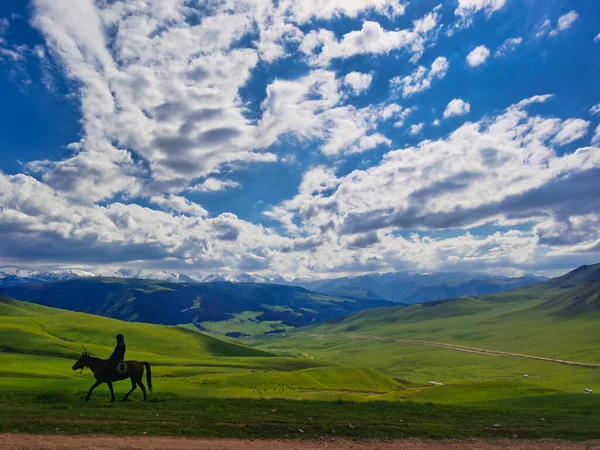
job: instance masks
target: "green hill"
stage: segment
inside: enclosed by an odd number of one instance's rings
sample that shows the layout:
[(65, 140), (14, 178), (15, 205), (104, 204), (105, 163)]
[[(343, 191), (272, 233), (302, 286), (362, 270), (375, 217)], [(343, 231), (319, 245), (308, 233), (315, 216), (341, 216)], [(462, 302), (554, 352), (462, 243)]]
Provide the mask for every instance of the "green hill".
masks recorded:
[[(119, 332), (125, 334), (128, 347), (127, 358), (148, 361), (152, 364), (156, 389), (160, 392), (176, 392), (184, 395), (206, 397), (242, 397), (333, 398), (362, 398), (370, 395), (394, 392), (402, 387), (398, 382), (372, 369), (348, 368), (312, 360), (308, 357), (278, 357), (266, 352), (216, 338), (180, 327), (124, 322), (113, 319), (41, 306), (6, 298), (0, 298), (0, 390), (39, 389), (43, 386), (73, 390), (87, 389), (92, 379), (90, 372), (72, 372), (71, 367), (84, 348), (96, 356), (107, 357), (114, 346), (114, 336)], [(117, 384), (117, 390), (128, 387), (126, 383)]]
[(533, 355), (600, 363), (600, 347), (597, 342), (600, 337), (600, 266), (584, 266), (566, 275), (530, 286), (502, 293), (476, 297), (470, 297), (419, 304), (406, 307), (382, 308), (360, 312), (310, 329), (310, 333), (370, 335), (389, 338), (415, 339), (484, 348), (491, 350), (526, 353)]
[[(264, 349), (287, 354), (310, 353), (321, 359), (335, 360), (342, 364), (367, 366), (382, 371), (386, 374), (423, 386), (419, 389), (405, 391), (399, 395), (439, 401), (463, 402), (495, 398), (516, 397), (564, 392), (575, 393), (585, 389), (600, 390), (600, 368), (579, 368), (568, 365), (503, 354), (493, 354), (488, 351), (512, 353), (600, 365), (600, 265), (582, 267), (564, 276), (526, 287), (498, 294), (433, 302), (402, 307), (372, 309), (298, 331), (276, 341), (264, 337), (254, 342)], [(424, 387), (431, 381), (444, 384), (434, 389)]]
[(121, 320), (170, 325), (193, 324), (201, 330), (236, 337), (268, 333), (282, 333), (288, 330), (324, 321), (368, 308), (387, 306), (393, 303), (377, 299), (356, 299), (317, 294), (299, 287), (270, 284), (218, 282), (197, 284), (191, 283), (172, 283), (150, 280), (107, 278), (82, 278), (65, 281), (39, 284), (24, 284), (0, 289), (0, 295), (54, 307), (100, 315)]

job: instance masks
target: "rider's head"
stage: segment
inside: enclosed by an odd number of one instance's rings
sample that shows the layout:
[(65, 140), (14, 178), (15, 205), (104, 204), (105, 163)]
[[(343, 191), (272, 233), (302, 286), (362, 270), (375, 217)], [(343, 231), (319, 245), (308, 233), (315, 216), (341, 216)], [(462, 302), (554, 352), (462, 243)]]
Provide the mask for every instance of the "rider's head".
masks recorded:
[(118, 334), (116, 337), (116, 339), (118, 343), (123, 342), (124, 342), (124, 336), (122, 334)]

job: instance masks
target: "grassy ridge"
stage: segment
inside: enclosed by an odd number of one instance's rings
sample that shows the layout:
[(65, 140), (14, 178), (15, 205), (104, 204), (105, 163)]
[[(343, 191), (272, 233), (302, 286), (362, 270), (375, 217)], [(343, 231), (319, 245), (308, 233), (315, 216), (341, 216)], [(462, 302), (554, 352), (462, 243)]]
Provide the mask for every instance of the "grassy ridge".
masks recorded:
[[(575, 367), (524, 358), (468, 353), (442, 348), (394, 342), (394, 339), (413, 339), (598, 364), (600, 360), (600, 267), (585, 266), (564, 276), (532, 286), (498, 294), (427, 303), (403, 307), (374, 309), (353, 314), (344, 318), (301, 330), (277, 339), (263, 338), (252, 342), (265, 350), (286, 355), (309, 354), (320, 360), (335, 360), (345, 365), (373, 368), (403, 381), (410, 389), (384, 396), (388, 398), (409, 398), (416, 401), (434, 401), (440, 403), (468, 403), (488, 399), (502, 399), (582, 393), (588, 388), (600, 393), (600, 369)], [(377, 341), (372, 338), (386, 338), (392, 342)], [(444, 386), (434, 386), (432, 381)]]
[(498, 294), (427, 303), (405, 307), (373, 309), (353, 314), (347, 317), (300, 331), (298, 335), (306, 334), (375, 336), (389, 338), (416, 339), (477, 347), (487, 349), (529, 354), (539, 356), (593, 363), (600, 363), (600, 348), (597, 344), (600, 334), (600, 270), (597, 266), (585, 266), (565, 276), (532, 286)]
[[(278, 357), (266, 352), (177, 327), (124, 322), (97, 316), (54, 309), (9, 299), (0, 299), (0, 337), (2, 344), (0, 355), (0, 391), (23, 390), (35, 390), (41, 387), (68, 389), (86, 389), (92, 382), (90, 371), (72, 372), (71, 366), (84, 347), (95, 355), (107, 357), (113, 349), (115, 333), (122, 332), (129, 346), (127, 358), (151, 361), (157, 390), (198, 397), (274, 397), (360, 400), (369, 396), (397, 391), (401, 386), (397, 381), (374, 370), (361, 368), (349, 369), (307, 358)], [(117, 393), (128, 390), (129, 385), (125, 382), (116, 384)], [(106, 390), (99, 389), (97, 395), (106, 395)]]

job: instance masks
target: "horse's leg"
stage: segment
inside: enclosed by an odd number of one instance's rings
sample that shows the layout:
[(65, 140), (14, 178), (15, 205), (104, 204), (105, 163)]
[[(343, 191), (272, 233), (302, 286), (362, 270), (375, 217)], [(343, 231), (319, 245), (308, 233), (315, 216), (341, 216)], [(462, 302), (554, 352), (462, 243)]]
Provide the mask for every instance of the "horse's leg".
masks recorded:
[(137, 388), (136, 382), (134, 380), (133, 375), (131, 378), (132, 387), (130, 391), (124, 396), (123, 400), (127, 400), (129, 395)]
[(111, 381), (107, 381), (107, 384), (109, 388), (111, 395), (111, 402), (114, 402), (115, 400), (115, 396), (112, 383)]
[(89, 390), (86, 398), (85, 400), (87, 403), (90, 399), (91, 394), (94, 389), (102, 383), (101, 381), (96, 381)]
[(143, 401), (146, 401), (147, 399), (146, 389), (140, 377), (140, 380), (136, 382), (141, 389), (143, 393)]

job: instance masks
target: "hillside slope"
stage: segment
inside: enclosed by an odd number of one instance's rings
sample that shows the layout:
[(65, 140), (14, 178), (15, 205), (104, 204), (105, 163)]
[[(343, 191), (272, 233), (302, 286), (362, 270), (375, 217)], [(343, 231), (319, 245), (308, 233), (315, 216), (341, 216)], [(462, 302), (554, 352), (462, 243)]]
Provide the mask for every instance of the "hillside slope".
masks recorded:
[(380, 308), (361, 312), (308, 329), (295, 337), (300, 340), (308, 334), (328, 336), (367, 336), (410, 339), (469, 346), (491, 350), (525, 353), (532, 355), (594, 363), (600, 362), (600, 348), (597, 343), (600, 338), (600, 265), (580, 267), (566, 275), (530, 286), (502, 293), (475, 297), (469, 297), (419, 304), (406, 307)]
[[(102, 317), (41, 306), (6, 298), (0, 298), (0, 394), (4, 391), (12, 393), (19, 390), (64, 389), (70, 392), (87, 390), (92, 382), (91, 373), (86, 370), (81, 373), (72, 371), (71, 366), (84, 349), (99, 357), (107, 357), (113, 349), (115, 334), (120, 332), (125, 335), (128, 347), (126, 358), (151, 362), (155, 389), (160, 394), (174, 392), (185, 395), (203, 397), (271, 397), (328, 399), (333, 398), (358, 399), (377, 393), (395, 392), (402, 387), (397, 381), (372, 369), (350, 368), (324, 362), (318, 362), (305, 357), (299, 358), (282, 357), (178, 327), (126, 322)], [(117, 383), (117, 392), (125, 392), (129, 388), (127, 382)], [(96, 395), (100, 397), (109, 393), (106, 389), (99, 388)]]
[(56, 309), (0, 297), (0, 350), (6, 352), (74, 357), (80, 354), (83, 346), (96, 353), (109, 355), (114, 345), (114, 335), (121, 333), (125, 334), (131, 350), (136, 355), (153, 359), (178, 358), (198, 359), (219, 356), (244, 357), (271, 356), (265, 352), (234, 343), (226, 342), (210, 336), (178, 327), (168, 327), (156, 325), (123, 322), (102, 317)]
[(392, 303), (380, 300), (361, 300), (316, 294), (299, 287), (269, 284), (220, 282), (199, 284), (193, 283), (171, 283), (152, 280), (105, 278), (82, 278), (41, 284), (26, 284), (0, 289), (0, 295), (54, 307), (100, 315), (122, 320), (171, 325), (193, 323), (204, 329), (233, 336), (279, 332), (324, 321), (368, 308), (386, 306)]

